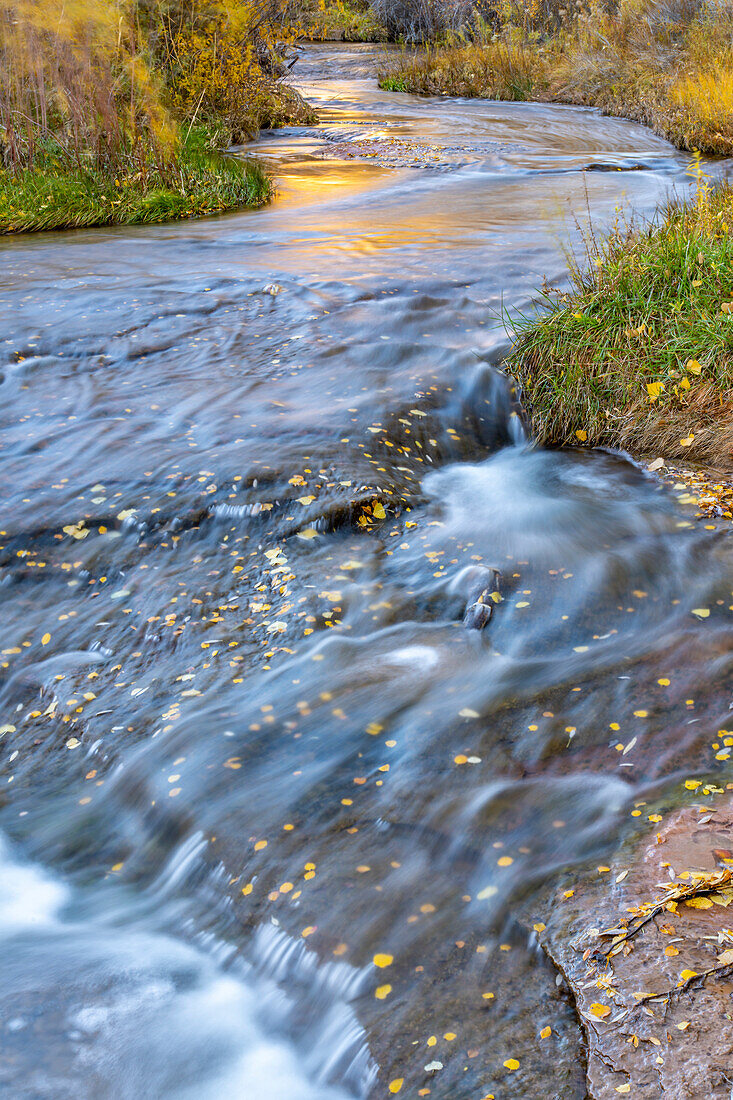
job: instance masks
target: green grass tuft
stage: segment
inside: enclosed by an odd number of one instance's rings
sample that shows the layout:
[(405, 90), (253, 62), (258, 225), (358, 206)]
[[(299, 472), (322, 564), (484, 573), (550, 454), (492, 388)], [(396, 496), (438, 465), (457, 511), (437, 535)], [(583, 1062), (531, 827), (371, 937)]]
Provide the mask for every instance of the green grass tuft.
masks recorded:
[(203, 216), (243, 207), (256, 207), (266, 202), (271, 194), (271, 183), (263, 168), (256, 162), (223, 155), (206, 147), (206, 136), (199, 131), (191, 134), (172, 162), (164, 165), (131, 163), (127, 171), (107, 172), (73, 164), (50, 150), (36, 157), (33, 167), (14, 171), (0, 170), (0, 234), (83, 227), (162, 222), (177, 219)]
[(548, 444), (618, 445), (639, 454), (703, 460), (725, 468), (733, 465), (733, 329), (733, 191), (728, 185), (711, 190), (700, 184), (696, 203), (672, 205), (661, 212), (655, 224), (644, 229), (617, 227), (605, 243), (590, 242), (586, 266), (575, 268), (570, 292), (544, 296), (545, 311), (538, 317), (522, 317), (514, 321), (515, 344), (507, 366), (521, 384), (538, 440)]

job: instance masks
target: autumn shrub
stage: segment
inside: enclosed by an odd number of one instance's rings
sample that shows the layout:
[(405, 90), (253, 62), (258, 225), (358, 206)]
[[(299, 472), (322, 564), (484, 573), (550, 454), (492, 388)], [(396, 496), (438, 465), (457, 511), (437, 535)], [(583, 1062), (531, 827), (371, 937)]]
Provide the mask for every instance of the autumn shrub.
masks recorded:
[(540, 315), (513, 318), (514, 346), (508, 365), (521, 385), (540, 442), (621, 446), (637, 453), (698, 459), (729, 468), (733, 463), (733, 192), (726, 183), (713, 189), (698, 175), (695, 201), (671, 203), (650, 226), (617, 225), (608, 238), (590, 238), (585, 262), (574, 268), (569, 292), (546, 294)]
[(165, 82), (173, 109), (180, 117), (215, 123), (228, 129), (231, 141), (242, 141), (256, 134), (261, 127), (314, 120), (313, 112), (295, 91), (280, 80), (285, 72), (288, 49), (299, 35), (301, 24), (291, 0), (198, 0), (193, 4), (184, 0), (150, 0), (145, 15), (150, 46), (158, 68)]

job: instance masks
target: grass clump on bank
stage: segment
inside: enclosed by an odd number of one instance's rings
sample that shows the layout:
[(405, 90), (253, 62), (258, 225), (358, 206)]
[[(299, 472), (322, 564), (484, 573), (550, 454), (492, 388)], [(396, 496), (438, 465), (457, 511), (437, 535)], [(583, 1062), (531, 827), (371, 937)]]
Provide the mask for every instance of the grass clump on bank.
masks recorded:
[(546, 295), (544, 316), (515, 321), (515, 344), (507, 366), (520, 383), (538, 441), (549, 444), (612, 445), (640, 454), (697, 460), (728, 468), (733, 465), (733, 237), (733, 189), (727, 184), (711, 190), (701, 181), (693, 203), (671, 205), (646, 229), (618, 228), (602, 244), (590, 239), (587, 265), (574, 267), (570, 292)]
[(178, 153), (174, 162), (141, 165), (133, 160), (126, 169), (119, 164), (115, 175), (91, 166), (70, 164), (51, 155), (36, 157), (33, 166), (10, 172), (0, 170), (0, 234), (96, 226), (153, 223), (212, 214), (244, 206), (256, 207), (267, 201), (271, 193), (271, 183), (260, 164), (184, 147)]
[(0, 0), (0, 233), (167, 220), (262, 204), (272, 191), (261, 167), (223, 155), (217, 148), (246, 140), (264, 126), (313, 120), (313, 113), (296, 92), (281, 83), (288, 44), (293, 41), (288, 0), (79, 0), (69, 5), (53, 0)]
[(442, 44), (407, 52), (386, 63), (379, 80), (383, 88), (426, 94), (445, 94), (500, 99), (553, 101), (597, 107), (607, 113), (641, 121), (681, 148), (722, 155), (733, 154), (733, 7), (728, 0), (619, 0), (618, 4), (603, 0), (529, 1), (522, 5), (506, 0), (493, 10), (489, 21), (474, 13), (461, 32)]

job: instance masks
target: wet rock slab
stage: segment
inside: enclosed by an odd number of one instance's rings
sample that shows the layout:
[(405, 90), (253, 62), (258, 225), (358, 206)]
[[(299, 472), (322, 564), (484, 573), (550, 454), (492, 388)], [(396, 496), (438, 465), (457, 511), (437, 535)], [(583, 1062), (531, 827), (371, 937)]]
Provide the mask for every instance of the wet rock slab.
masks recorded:
[[(573, 993), (587, 1044), (588, 1094), (596, 1100), (612, 1100), (621, 1094), (651, 1100), (661, 1096), (730, 1098), (733, 1082), (733, 911), (729, 908), (733, 895), (729, 888), (711, 889), (717, 875), (724, 884), (733, 863), (725, 863), (733, 831), (733, 800), (728, 792), (720, 799), (678, 810), (657, 823), (659, 829), (643, 838), (635, 848), (620, 851), (609, 867), (599, 867), (597, 874), (556, 893), (554, 910), (540, 936), (543, 947), (563, 974)], [(686, 886), (695, 892), (685, 900), (669, 900), (657, 913), (645, 907)]]

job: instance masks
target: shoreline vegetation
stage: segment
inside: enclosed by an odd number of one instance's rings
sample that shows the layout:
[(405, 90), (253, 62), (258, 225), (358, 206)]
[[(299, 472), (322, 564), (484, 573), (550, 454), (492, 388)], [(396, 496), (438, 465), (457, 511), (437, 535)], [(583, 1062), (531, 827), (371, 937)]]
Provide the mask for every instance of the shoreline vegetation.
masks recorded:
[(264, 127), (314, 122), (316, 115), (295, 90), (282, 83), (289, 51), (301, 32), (288, 0), (131, 0), (84, 0), (62, 7), (54, 0), (0, 0), (0, 234), (91, 226), (159, 222), (263, 205), (272, 194), (272, 183), (259, 163), (223, 152), (253, 137)]
[(711, 188), (698, 166), (697, 191), (694, 201), (670, 203), (649, 227), (617, 224), (606, 238), (586, 237), (586, 258), (572, 266), (570, 290), (545, 292), (539, 315), (506, 318), (515, 342), (505, 365), (521, 387), (534, 435), (540, 444), (620, 447), (639, 455), (700, 462), (726, 471), (733, 468), (733, 244), (733, 188), (724, 183)]

